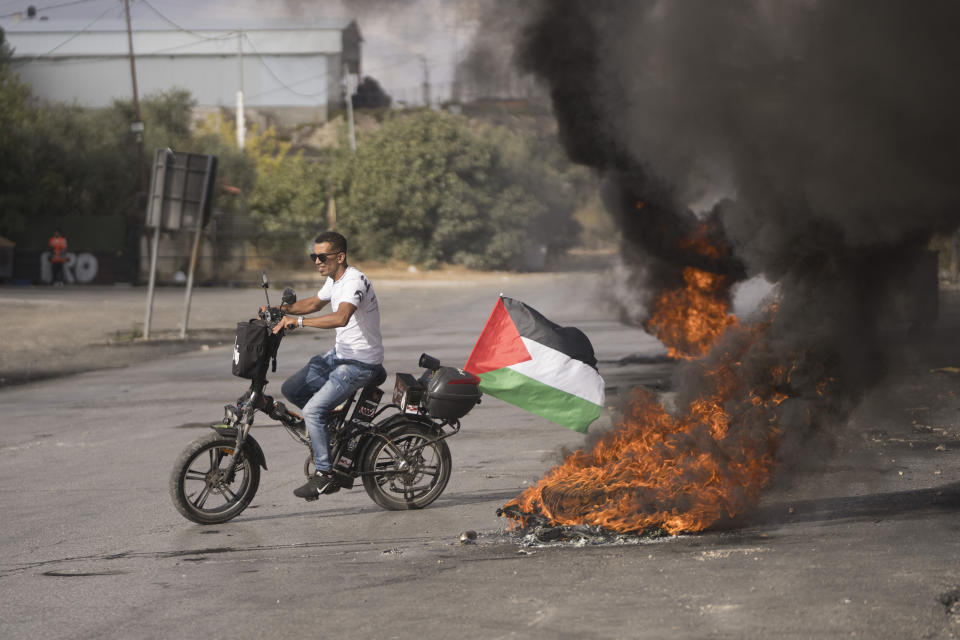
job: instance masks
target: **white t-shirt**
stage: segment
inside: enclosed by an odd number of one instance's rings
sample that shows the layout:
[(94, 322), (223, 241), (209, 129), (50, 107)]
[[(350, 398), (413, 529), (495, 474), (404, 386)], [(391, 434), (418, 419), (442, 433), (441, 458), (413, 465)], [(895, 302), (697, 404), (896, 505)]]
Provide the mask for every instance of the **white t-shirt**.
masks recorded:
[(381, 364), (384, 355), (380, 327), (380, 317), (377, 298), (372, 284), (363, 273), (350, 265), (338, 281), (334, 282), (329, 276), (317, 295), (321, 300), (330, 301), (332, 311), (337, 311), (340, 304), (345, 302), (354, 305), (356, 309), (346, 326), (337, 328), (335, 344), (337, 358), (354, 360), (368, 364)]

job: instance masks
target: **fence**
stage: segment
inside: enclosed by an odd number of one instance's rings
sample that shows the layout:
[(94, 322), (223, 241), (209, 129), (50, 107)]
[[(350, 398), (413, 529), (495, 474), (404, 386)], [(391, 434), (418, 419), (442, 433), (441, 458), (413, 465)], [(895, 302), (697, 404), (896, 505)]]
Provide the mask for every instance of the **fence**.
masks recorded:
[[(202, 284), (227, 286), (245, 284), (255, 281), (261, 269), (276, 270), (301, 270), (310, 268), (307, 256), (312, 245), (311, 238), (304, 238), (294, 233), (281, 232), (268, 234), (258, 230), (249, 219), (242, 215), (216, 212), (202, 236), (195, 281)], [(161, 232), (157, 263), (157, 281), (162, 284), (177, 284), (186, 279), (193, 234), (180, 232)], [(149, 236), (145, 234), (141, 240), (140, 277), (145, 280), (149, 272)]]

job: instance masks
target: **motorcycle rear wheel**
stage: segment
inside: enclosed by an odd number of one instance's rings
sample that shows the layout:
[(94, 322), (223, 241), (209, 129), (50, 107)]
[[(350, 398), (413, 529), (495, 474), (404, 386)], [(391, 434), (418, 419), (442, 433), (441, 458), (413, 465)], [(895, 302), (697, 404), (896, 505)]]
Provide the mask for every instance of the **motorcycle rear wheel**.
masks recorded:
[(220, 524), (228, 521), (241, 513), (252, 501), (258, 489), (260, 477), (260, 468), (256, 462), (242, 452), (237, 458), (234, 476), (231, 482), (226, 483), (227, 463), (232, 455), (236, 440), (215, 433), (211, 433), (194, 441), (181, 453), (174, 465), (169, 482), (169, 489), (172, 500), (179, 513), (189, 520), (201, 524)]
[[(426, 507), (440, 496), (448, 483), (452, 467), (452, 461), (449, 448), (444, 440), (434, 441), (438, 437), (436, 433), (422, 425), (411, 422), (392, 429), (387, 435), (388, 440), (377, 438), (365, 452), (361, 469), (365, 472), (374, 471), (379, 473), (362, 476), (365, 490), (375, 503), (388, 510), (408, 510)], [(416, 453), (410, 453), (413, 449), (430, 442)]]

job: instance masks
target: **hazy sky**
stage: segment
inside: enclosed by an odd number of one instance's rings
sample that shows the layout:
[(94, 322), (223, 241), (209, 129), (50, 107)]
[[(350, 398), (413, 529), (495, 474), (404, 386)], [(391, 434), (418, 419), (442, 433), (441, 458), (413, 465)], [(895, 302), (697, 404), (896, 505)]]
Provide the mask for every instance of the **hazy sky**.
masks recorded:
[[(433, 95), (441, 98), (448, 95), (456, 63), (467, 47), (475, 29), (476, 4), (465, 0), (130, 0), (134, 29), (138, 20), (154, 22), (163, 20), (158, 13), (188, 30), (194, 20), (206, 25), (221, 18), (245, 20), (291, 18), (307, 23), (312, 19), (333, 18), (356, 18), (363, 36), (363, 74), (373, 76), (397, 100), (420, 100), (424, 75), (424, 59), (429, 72)], [(71, 0), (0, 0), (0, 16), (24, 10), (30, 4), (37, 6), (39, 17), (46, 16), (49, 24), (61, 20), (82, 26), (101, 15), (103, 20), (123, 18), (122, 0), (80, 0), (65, 6)]]

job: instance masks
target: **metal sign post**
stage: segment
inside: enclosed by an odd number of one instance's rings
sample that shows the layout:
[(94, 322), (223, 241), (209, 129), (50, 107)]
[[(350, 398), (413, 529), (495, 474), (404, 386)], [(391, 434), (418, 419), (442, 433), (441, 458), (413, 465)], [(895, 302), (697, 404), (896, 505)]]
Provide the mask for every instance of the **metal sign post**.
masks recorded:
[[(196, 220), (195, 231), (188, 272), (186, 288), (183, 319), (181, 325), (180, 338), (185, 339), (186, 335), (192, 296), (192, 289), (204, 220), (202, 215), (197, 215)], [(212, 180), (205, 180), (198, 211), (203, 212), (209, 200)], [(206, 156), (206, 165), (204, 174), (208, 176), (216, 170), (216, 159), (212, 156)]]
[(152, 312), (161, 226), (162, 206), (164, 195), (167, 189), (167, 160), (174, 155), (170, 149), (162, 150), (158, 149), (155, 153), (153, 172), (150, 188), (145, 226), (154, 229), (151, 247), (150, 269), (144, 323), (143, 338), (148, 339), (150, 335)]
[(145, 227), (155, 229), (153, 239), (149, 283), (144, 325), (144, 337), (149, 339), (159, 246), (159, 237), (162, 230), (174, 231), (182, 229), (193, 229), (194, 235), (189, 271), (183, 321), (179, 337), (185, 338), (190, 306), (193, 280), (197, 262), (202, 231), (209, 216), (212, 196), (212, 185), (216, 175), (217, 157), (191, 153), (178, 153), (168, 149), (157, 149), (155, 155)]
[(143, 338), (148, 340), (150, 333), (151, 323), (157, 261), (157, 256), (159, 248), (160, 227), (154, 229), (151, 247), (151, 257), (147, 299), (144, 322)]

